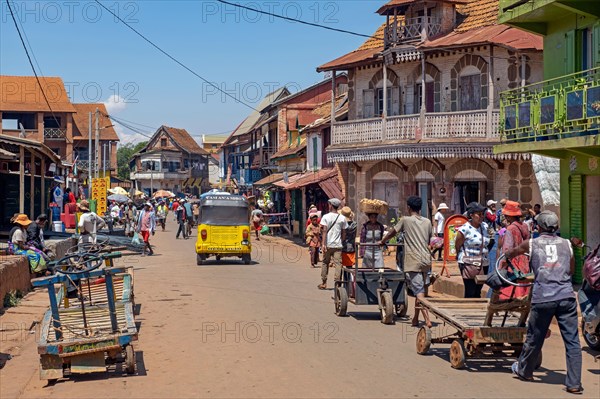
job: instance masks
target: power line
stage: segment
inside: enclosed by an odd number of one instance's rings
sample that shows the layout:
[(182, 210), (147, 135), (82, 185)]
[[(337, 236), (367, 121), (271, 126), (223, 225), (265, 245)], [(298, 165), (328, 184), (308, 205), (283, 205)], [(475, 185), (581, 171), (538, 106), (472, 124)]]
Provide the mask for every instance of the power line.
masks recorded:
[[(9, 0), (6, 0), (6, 3), (10, 12), (12, 19), (25, 52), (28, 60), (37, 82), (39, 86), (45, 101), (52, 115), (57, 126), (61, 126), (59, 122), (53, 111), (40, 80), (38, 75), (33, 64), (30, 54), (18, 25), (13, 11)], [(69, 144), (73, 144), (71, 140), (65, 135), (65, 139)]]
[(239, 99), (216, 85), (200, 75), (189, 67), (164, 50), (145, 36), (122, 19), (116, 14), (111, 10), (104, 5), (98, 0), (94, 1), (119, 21), (160, 52), (189, 72), (209, 85), (227, 96), (249, 108), (254, 111), (259, 112), (261, 111), (255, 109), (254, 107)]
[(381, 37), (379, 37), (372, 35), (368, 35), (355, 32), (347, 30), (330, 27), (328, 26), (310, 22), (273, 13), (257, 9), (239, 4), (226, 1), (222, 0), (216, 0), (223, 4), (230, 5), (234, 7), (243, 9), (261, 14), (266, 15), (285, 20), (311, 26), (333, 31), (352, 35), (371, 39), (372, 38), (379, 40), (385, 40)]

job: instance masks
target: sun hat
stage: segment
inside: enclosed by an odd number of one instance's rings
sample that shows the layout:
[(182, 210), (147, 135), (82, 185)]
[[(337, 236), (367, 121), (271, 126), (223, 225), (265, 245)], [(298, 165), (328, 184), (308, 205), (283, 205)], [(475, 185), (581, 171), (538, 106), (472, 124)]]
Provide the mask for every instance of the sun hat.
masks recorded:
[(311, 213), (309, 217), (311, 218), (309, 219), (318, 218), (318, 216), (316, 212), (315, 213)]
[(449, 209), (449, 208), (446, 203), (440, 203), (438, 207), (438, 210)]
[(498, 202), (492, 199), (491, 199), (487, 201), (487, 206), (490, 207), (492, 205), (496, 205), (497, 203)]
[(26, 214), (20, 214), (14, 219), (14, 223), (18, 224), (25, 227), (30, 225), (32, 222), (28, 217)]
[(519, 203), (515, 201), (509, 201), (511, 200), (507, 201), (503, 209), (502, 210), (502, 214), (506, 216), (522, 216), (522, 212)]
[(340, 211), (340, 213), (341, 215), (346, 217), (347, 218), (351, 218), (352, 212), (351, 208), (347, 206), (344, 206)]
[(82, 200), (76, 205), (78, 206), (80, 210), (85, 211), (89, 211), (89, 202), (86, 200)]

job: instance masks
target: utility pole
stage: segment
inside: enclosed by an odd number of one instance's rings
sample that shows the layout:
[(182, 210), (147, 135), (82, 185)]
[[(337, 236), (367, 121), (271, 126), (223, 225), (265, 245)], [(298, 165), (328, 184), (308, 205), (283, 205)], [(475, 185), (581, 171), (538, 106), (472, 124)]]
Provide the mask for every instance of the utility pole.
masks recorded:
[(93, 166), (92, 159), (92, 112), (89, 112), (88, 141), (88, 190), (91, 186), (92, 172), (92, 164)]
[(103, 168), (102, 166), (103, 172), (103, 177), (106, 177), (106, 148), (107, 144), (105, 142), (102, 147), (103, 149)]
[(96, 173), (96, 177), (99, 177), (99, 167), (100, 157), (99, 138), (100, 134), (99, 125), (99, 108), (96, 108), (96, 113), (95, 134), (95, 159)]

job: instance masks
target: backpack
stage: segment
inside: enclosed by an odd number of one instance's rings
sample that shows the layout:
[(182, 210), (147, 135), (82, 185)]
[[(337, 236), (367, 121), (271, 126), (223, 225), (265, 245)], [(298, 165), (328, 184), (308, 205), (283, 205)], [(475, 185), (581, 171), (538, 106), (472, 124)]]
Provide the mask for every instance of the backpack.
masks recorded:
[(595, 250), (586, 257), (583, 267), (583, 275), (585, 279), (592, 288), (600, 291), (600, 254), (598, 253), (600, 249), (600, 244)]

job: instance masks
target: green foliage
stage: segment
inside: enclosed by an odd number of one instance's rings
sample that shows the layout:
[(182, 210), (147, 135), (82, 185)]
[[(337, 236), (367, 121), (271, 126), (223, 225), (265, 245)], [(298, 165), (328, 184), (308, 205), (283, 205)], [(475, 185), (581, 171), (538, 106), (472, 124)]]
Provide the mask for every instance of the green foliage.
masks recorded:
[(117, 151), (117, 174), (119, 178), (127, 180), (130, 178), (130, 171), (129, 164), (134, 154), (138, 152), (146, 146), (147, 140), (136, 144), (130, 143), (119, 147)]
[(23, 293), (19, 290), (15, 290), (8, 292), (5, 296), (3, 300), (3, 307), (8, 308), (17, 306), (23, 297)]

